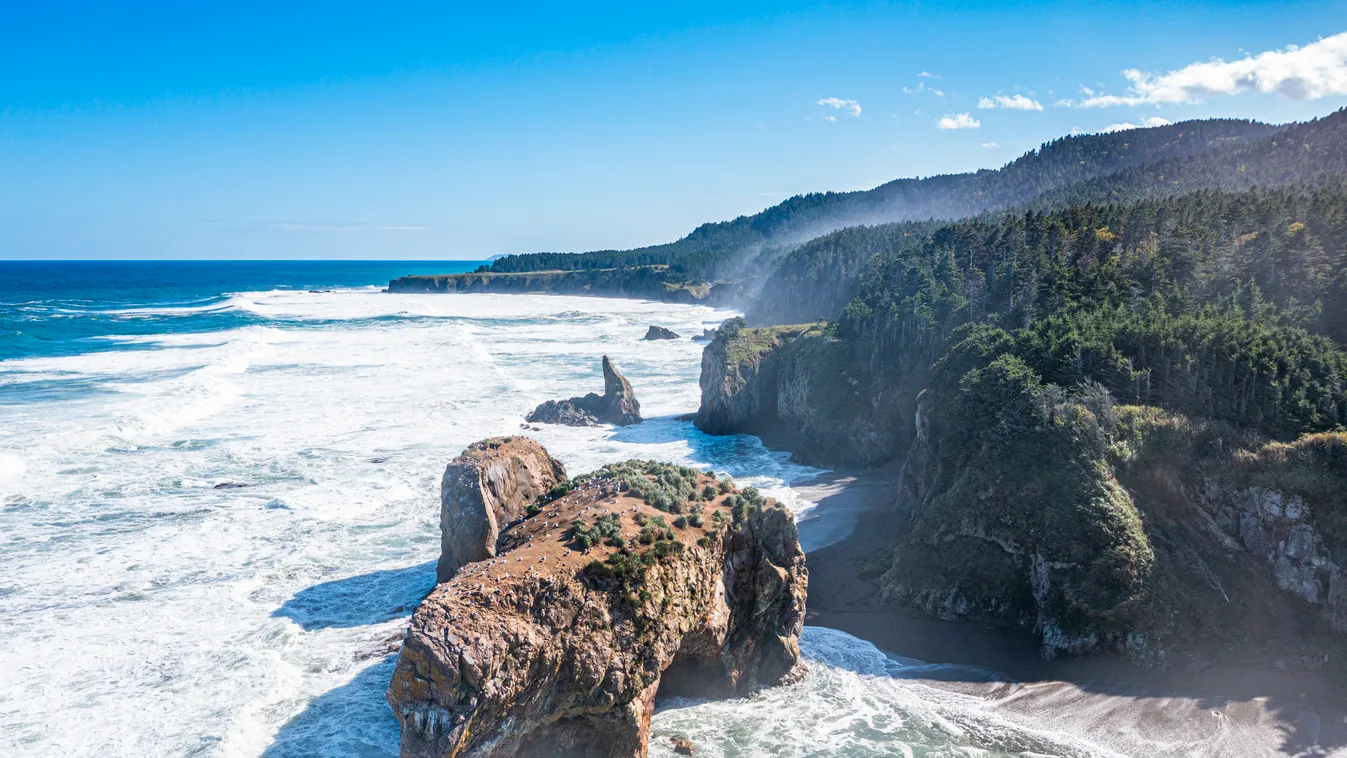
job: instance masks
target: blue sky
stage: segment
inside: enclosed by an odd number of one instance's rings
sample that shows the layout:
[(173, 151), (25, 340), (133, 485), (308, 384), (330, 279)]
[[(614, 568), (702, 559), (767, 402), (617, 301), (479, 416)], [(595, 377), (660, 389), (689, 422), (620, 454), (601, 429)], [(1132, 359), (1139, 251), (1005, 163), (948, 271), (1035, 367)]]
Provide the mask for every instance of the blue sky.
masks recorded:
[(481, 258), (498, 253), (628, 247), (676, 239), (701, 222), (752, 213), (798, 192), (868, 188), (894, 178), (994, 167), (1071, 130), (1097, 131), (1116, 124), (1224, 116), (1283, 122), (1321, 116), (1347, 104), (1347, 25), (1347, 2), (1079, 3), (710, 3), (589, 5), (456, 3), (386, 5), (271, 3), (7, 3), (0, 32), (0, 258)]

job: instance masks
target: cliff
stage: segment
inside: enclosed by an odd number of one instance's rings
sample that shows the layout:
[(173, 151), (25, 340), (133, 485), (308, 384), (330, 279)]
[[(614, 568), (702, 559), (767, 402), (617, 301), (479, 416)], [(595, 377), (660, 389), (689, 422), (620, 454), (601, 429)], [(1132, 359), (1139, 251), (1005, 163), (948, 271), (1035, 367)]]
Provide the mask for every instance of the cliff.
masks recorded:
[(865, 356), (821, 326), (749, 329), (729, 324), (704, 352), (698, 427), (710, 433), (754, 432), (806, 462), (861, 466), (895, 458), (904, 463), (900, 488), (891, 493), (903, 525), (893, 536), (880, 586), (882, 600), (948, 619), (968, 619), (1033, 630), (1046, 657), (1116, 651), (1143, 662), (1173, 666), (1224, 660), (1283, 660), (1286, 666), (1341, 667), (1346, 662), (1347, 434), (1306, 434), (1281, 442), (1226, 422), (1140, 405), (1117, 405), (1107, 389), (1091, 383), (1068, 389), (1046, 382), (1023, 360), (999, 350), (956, 349), (934, 364), (918, 355), (898, 374), (871, 375)]
[(631, 460), (568, 481), (534, 503), (527, 518), (501, 535), (497, 558), (468, 565), (432, 592), (415, 611), (387, 695), (402, 728), (402, 756), (644, 756), (655, 695), (734, 696), (793, 679), (800, 669), (798, 636), (802, 628), (807, 574), (790, 512), (749, 488), (742, 491), (691, 469)]
[(738, 284), (712, 283), (689, 278), (669, 271), (667, 265), (566, 271), (537, 271), (514, 273), (486, 272), (431, 276), (405, 276), (389, 281), (389, 293), (535, 293), (636, 298), (678, 303), (719, 305), (731, 302), (740, 293)]
[(747, 329), (742, 319), (732, 319), (724, 323), (703, 352), (700, 380), (701, 402), (693, 423), (709, 434), (755, 434), (770, 445), (790, 450), (797, 461), (820, 466), (869, 466), (894, 457), (901, 438), (898, 424), (890, 423), (899, 415), (895, 405), (900, 395), (869, 376), (862, 365), (852, 361), (844, 346), (833, 340), (828, 326), (816, 324)]
[(527, 508), (554, 487), (567, 479), (564, 467), (538, 443), (525, 437), (489, 439), (475, 443), (447, 465), (442, 479), (440, 521), (442, 536), (442, 551), (437, 568), (437, 581), (447, 582), (463, 565), (496, 557), (501, 532), (517, 520), (526, 516)]
[(1285, 666), (1342, 671), (1347, 651), (1347, 588), (1343, 568), (1347, 547), (1347, 434), (1313, 434), (1290, 443), (1270, 442), (1221, 422), (1197, 419), (1142, 406), (1113, 406), (1106, 393), (1094, 389), (1060, 395), (1037, 383), (1012, 361), (1001, 359), (953, 391), (932, 390), (922, 401), (923, 428), (904, 471), (909, 526), (894, 542), (891, 567), (880, 582), (885, 598), (948, 619), (968, 618), (1026, 627), (1039, 634), (1045, 657), (1116, 650), (1143, 662), (1167, 665), (1202, 664), (1216, 660), (1280, 662)]

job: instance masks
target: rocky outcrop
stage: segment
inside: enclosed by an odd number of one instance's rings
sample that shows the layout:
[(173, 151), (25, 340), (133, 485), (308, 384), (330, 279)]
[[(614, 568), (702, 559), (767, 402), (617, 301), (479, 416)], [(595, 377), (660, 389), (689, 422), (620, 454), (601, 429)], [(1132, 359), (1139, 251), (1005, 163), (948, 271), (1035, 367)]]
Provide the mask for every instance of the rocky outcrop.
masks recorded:
[(704, 329), (700, 335), (694, 335), (691, 339), (698, 342), (709, 342), (715, 339), (717, 333), (717, 329)]
[(669, 329), (655, 325), (651, 325), (643, 339), (647, 341), (666, 340), (678, 339), (680, 335)]
[(502, 437), (476, 442), (447, 465), (442, 479), (440, 519), (442, 538), (442, 550), (437, 569), (437, 582), (446, 582), (465, 564), (490, 559), (496, 555), (499, 536), (506, 527), (525, 516), (528, 507), (554, 487), (566, 480), (565, 468), (538, 443), (525, 437)]
[(1341, 513), (1347, 498), (1347, 434), (1309, 434), (1291, 443), (1267, 442), (1221, 422), (1191, 418), (1144, 406), (1115, 406), (1099, 387), (1063, 394), (1037, 384), (1005, 357), (953, 384), (945, 381), (922, 397), (914, 444), (902, 475), (901, 503), (908, 521), (893, 547), (891, 569), (879, 580), (882, 598), (947, 619), (971, 619), (1024, 627), (1038, 634), (1044, 657), (1116, 651), (1151, 665), (1207, 665), (1217, 660), (1269, 661), (1316, 670), (1341, 665), (1347, 654), (1347, 533)]
[(703, 351), (700, 380), (701, 402), (694, 421), (698, 429), (711, 434), (756, 434), (772, 446), (790, 450), (797, 461), (820, 466), (870, 466), (894, 457), (899, 442), (896, 403), (904, 395), (888, 384), (870, 379), (863, 364), (858, 364), (816, 324), (748, 329), (741, 318), (726, 321)]
[(604, 395), (600, 396), (593, 393), (560, 401), (548, 401), (540, 405), (525, 418), (527, 422), (561, 424), (575, 426), (591, 426), (603, 423), (625, 426), (641, 422), (640, 407), (631, 384), (617, 369), (606, 354), (602, 360), (605, 388)]
[(647, 462), (627, 462), (570, 481), (558, 499), (540, 501), (536, 514), (506, 532), (495, 559), (471, 564), (437, 588), (418, 606), (400, 652), (387, 697), (402, 728), (401, 755), (405, 758), (548, 756), (644, 757), (656, 693), (711, 697), (737, 696), (793, 679), (801, 671), (798, 638), (803, 623), (807, 573), (791, 513), (749, 489), (741, 493), (693, 470)]

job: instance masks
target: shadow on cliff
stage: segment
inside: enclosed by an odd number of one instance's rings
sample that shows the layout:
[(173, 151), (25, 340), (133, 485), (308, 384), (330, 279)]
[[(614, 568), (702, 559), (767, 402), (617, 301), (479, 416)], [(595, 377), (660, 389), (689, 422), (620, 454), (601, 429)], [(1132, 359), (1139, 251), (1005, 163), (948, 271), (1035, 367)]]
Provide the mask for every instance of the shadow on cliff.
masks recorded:
[(271, 616), (291, 619), (307, 631), (328, 628), (347, 628), (379, 623), (411, 615), (418, 604), (435, 586), (436, 563), (432, 561), (401, 569), (382, 570), (317, 584), (299, 591), (274, 612)]
[(384, 700), (384, 693), (393, 672), (395, 657), (390, 655), (359, 673), (351, 681), (316, 698), (305, 709), (282, 726), (271, 743), (262, 754), (262, 758), (315, 758), (321, 756), (356, 756), (360, 758), (397, 758), (399, 743), (399, 728), (392, 711)]

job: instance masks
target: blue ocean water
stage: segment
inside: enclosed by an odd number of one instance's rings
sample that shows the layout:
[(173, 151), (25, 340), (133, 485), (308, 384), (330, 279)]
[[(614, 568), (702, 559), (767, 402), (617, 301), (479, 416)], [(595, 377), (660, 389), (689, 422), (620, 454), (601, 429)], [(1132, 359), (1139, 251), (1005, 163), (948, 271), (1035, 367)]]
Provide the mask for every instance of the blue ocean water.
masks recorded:
[(260, 323), (268, 319), (251, 311), (230, 307), (229, 298), (239, 292), (386, 286), (388, 281), (401, 275), (461, 273), (475, 269), (481, 261), (0, 261), (0, 360), (16, 357), (64, 355), (129, 347), (109, 338), (170, 333), (212, 332)]

